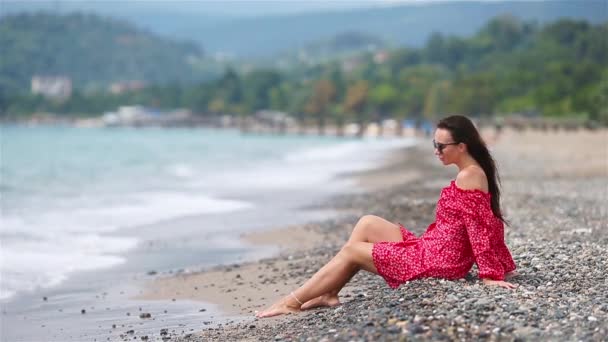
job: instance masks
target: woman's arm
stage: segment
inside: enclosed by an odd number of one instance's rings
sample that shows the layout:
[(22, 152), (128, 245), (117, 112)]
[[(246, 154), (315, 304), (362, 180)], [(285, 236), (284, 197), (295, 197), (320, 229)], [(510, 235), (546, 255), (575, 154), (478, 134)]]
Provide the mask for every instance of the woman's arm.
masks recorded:
[[(509, 271), (515, 270), (514, 263), (503, 262), (507, 260), (502, 250), (497, 250), (492, 239), (492, 227), (489, 227), (487, 221), (480, 216), (479, 204), (473, 199), (464, 194), (461, 199), (462, 203), (462, 215), (472, 249), (475, 261), (479, 270), (479, 276), (486, 285), (502, 287), (512, 289), (518, 287), (514, 284), (504, 281)], [(483, 186), (481, 178), (485, 175), (475, 172), (463, 172), (458, 175), (457, 181), (460, 181), (460, 185), (463, 189), (487, 191)], [(510, 254), (505, 246), (506, 252), (508, 255), (508, 260), (512, 260)]]

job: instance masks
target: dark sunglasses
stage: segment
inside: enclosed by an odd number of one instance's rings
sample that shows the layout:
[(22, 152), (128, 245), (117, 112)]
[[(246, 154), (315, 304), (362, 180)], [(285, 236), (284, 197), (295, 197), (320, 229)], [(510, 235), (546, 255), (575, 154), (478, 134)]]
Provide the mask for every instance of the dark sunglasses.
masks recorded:
[(460, 144), (458, 142), (448, 143), (438, 143), (434, 140), (433, 139), (433, 144), (434, 148), (438, 150), (440, 152), (438, 153), (443, 153), (443, 150), (446, 146), (451, 145), (456, 145)]

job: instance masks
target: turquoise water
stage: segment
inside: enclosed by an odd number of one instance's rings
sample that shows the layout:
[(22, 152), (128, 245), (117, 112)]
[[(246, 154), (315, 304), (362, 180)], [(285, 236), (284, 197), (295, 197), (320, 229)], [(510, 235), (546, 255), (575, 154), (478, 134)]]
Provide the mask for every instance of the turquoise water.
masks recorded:
[(119, 234), (132, 228), (161, 221), (192, 215), (225, 213), (254, 208), (259, 204), (254, 198), (280, 191), (295, 191), (325, 186), (339, 173), (368, 168), (382, 158), (386, 150), (413, 143), (406, 140), (352, 140), (328, 137), (241, 135), (238, 131), (199, 129), (100, 129), (61, 127), (38, 127), (2, 126), (1, 131), (1, 149), (0, 182), (2, 213), (0, 265), (0, 299), (12, 298), (16, 294), (54, 286), (66, 281), (73, 272), (107, 268), (124, 263), (126, 252), (135, 248), (141, 240), (138, 236)]
[(280, 161), (287, 154), (300, 148), (326, 146), (338, 143), (338, 139), (326, 138), (304, 138), (244, 137), (237, 132), (204, 130), (115, 129), (39, 128), (3, 127), (2, 132), (2, 193), (6, 196), (3, 209), (9, 214), (35, 210), (46, 210), (52, 207), (59, 207), (77, 198), (84, 201), (79, 204), (110, 200), (105, 196), (121, 198), (133, 192), (158, 191), (170, 191), (191, 189), (193, 180), (211, 177), (226, 170), (253, 167), (265, 162)]

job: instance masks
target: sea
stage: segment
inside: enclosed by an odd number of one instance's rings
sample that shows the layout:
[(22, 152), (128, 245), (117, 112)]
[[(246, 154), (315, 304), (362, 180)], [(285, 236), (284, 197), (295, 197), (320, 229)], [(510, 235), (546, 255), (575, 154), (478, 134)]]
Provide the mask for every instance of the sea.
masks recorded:
[[(305, 209), (328, 199), (335, 194), (361, 190), (353, 180), (341, 175), (379, 167), (391, 151), (416, 144), (413, 138), (351, 138), (324, 136), (243, 134), (237, 130), (194, 128), (80, 128), (68, 126), (38, 126), (0, 125), (0, 304), (2, 308), (0, 337), (2, 341), (71, 340), (116, 339), (120, 334), (109, 327), (119, 314), (123, 320), (137, 319), (121, 315), (132, 309), (134, 318), (142, 305), (149, 305), (148, 311), (161, 310), (152, 303), (131, 300), (129, 296), (137, 291), (137, 282), (150, 278), (150, 274), (237, 262), (271, 254), (273, 249), (249, 246), (239, 239), (240, 234), (331, 217), (331, 210)], [(200, 322), (199, 303), (175, 303), (164, 323), (188, 330), (190, 322)], [(90, 306), (99, 302), (100, 295), (107, 302), (104, 308)], [(153, 325), (139, 329), (158, 329)]]

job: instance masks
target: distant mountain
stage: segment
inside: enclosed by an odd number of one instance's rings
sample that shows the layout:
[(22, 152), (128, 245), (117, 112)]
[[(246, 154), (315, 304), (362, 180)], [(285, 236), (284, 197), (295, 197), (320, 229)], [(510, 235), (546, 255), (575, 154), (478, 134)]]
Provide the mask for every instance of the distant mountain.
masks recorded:
[[(220, 23), (211, 30), (199, 29), (193, 25), (190, 37), (204, 43), (210, 52), (217, 51), (231, 52), (239, 56), (248, 57), (268, 56), (277, 52), (298, 48), (312, 41), (330, 37), (339, 33), (351, 31), (363, 32), (373, 35), (397, 45), (404, 45), (416, 47), (422, 46), (433, 32), (465, 36), (471, 36), (492, 18), (499, 15), (509, 14), (522, 20), (533, 20), (543, 23), (562, 18), (585, 19), (593, 23), (606, 21), (608, 13), (605, 0), (595, 1), (578, 0), (576, 1), (527, 1), (505, 2), (452, 2), (403, 5), (391, 8), (358, 9), (345, 12), (333, 12), (256, 18), (234, 19), (225, 23)], [(188, 31), (175, 32), (184, 37), (188, 36)]]
[(325, 39), (321, 41), (310, 44), (304, 47), (310, 52), (323, 53), (335, 53), (348, 52), (353, 50), (374, 49), (387, 45), (381, 38), (364, 33), (351, 31), (338, 34), (329, 39)]
[[(154, 2), (125, 2), (118, 6), (100, 1), (89, 2), (49, 1), (41, 3), (15, 2), (5, 1), (2, 5), (4, 11), (9, 12), (44, 9), (48, 11), (92, 11), (109, 16), (122, 18), (150, 31), (170, 37), (198, 41), (210, 53), (221, 52), (243, 57), (267, 57), (277, 53), (304, 47), (308, 44), (346, 32), (361, 32), (372, 35), (396, 45), (421, 46), (433, 32), (469, 36), (473, 34), (492, 18), (499, 15), (510, 14), (522, 20), (537, 20), (540, 24), (560, 18), (586, 19), (594, 24), (608, 19), (608, 6), (606, 0), (549, 0), (545, 1), (455, 1), (418, 3), (338, 11), (338, 6), (319, 13), (308, 12), (299, 14), (259, 16), (260, 10), (254, 11), (255, 1), (242, 3), (238, 16), (220, 15), (219, 8), (229, 6), (221, 3), (187, 2), (176, 4), (164, 1)], [(243, 16), (248, 11), (258, 16)]]
[[(521, 20), (535, 20), (540, 24), (562, 18), (583, 19), (596, 23), (608, 20), (607, 0), (454, 1), (398, 4), (391, 7), (385, 5), (367, 8), (345, 9), (346, 5), (330, 4), (324, 12), (309, 12), (313, 6), (298, 5), (309, 11), (301, 14), (279, 14), (294, 4), (271, 2), (250, 1), (234, 3), (216, 1), (186, 2), (158, 1), (147, 2), (127, 1), (115, 7), (114, 2), (94, 1), (81, 2), (69, 1), (51, 1), (37, 2), (4, 0), (0, 6), (5, 13), (42, 10), (62, 13), (78, 11), (99, 13), (105, 16), (127, 20), (144, 29), (169, 37), (199, 42), (211, 54), (218, 53), (244, 58), (272, 57), (279, 53), (296, 50), (345, 32), (359, 32), (375, 36), (394, 45), (421, 47), (433, 32), (466, 36), (472, 35), (494, 16), (509, 14)], [(368, 6), (373, 6), (371, 1), (367, 1)]]
[(192, 64), (197, 62), (203, 55), (198, 43), (176, 42), (146, 31), (139, 29), (128, 23), (114, 19), (108, 19), (89, 14), (60, 15), (40, 13), (31, 13), (0, 17), (0, 49), (2, 53), (0, 60), (0, 86), (6, 91), (28, 89), (32, 75), (56, 76), (61, 75), (69, 76), (76, 87), (91, 86), (106, 87), (110, 82), (138, 80), (148, 83), (162, 83), (194, 80), (200, 76), (195, 73)]
[(289, 61), (290, 65), (297, 63), (316, 64), (358, 53), (362, 51), (374, 51), (380, 49), (388, 48), (390, 44), (378, 37), (364, 33), (351, 31), (341, 33), (327, 39), (318, 40), (303, 46), (296, 50), (289, 50), (279, 56), (281, 61), (285, 62)]
[(64, 0), (2, 0), (1, 5), (4, 12), (12, 13), (26, 11), (51, 11), (64, 13), (73, 11), (88, 12), (114, 16), (124, 14), (131, 17), (134, 13), (144, 14), (149, 13), (159, 13), (167, 15), (183, 14), (188, 13), (207, 18), (248, 17), (256, 17), (272, 15), (281, 15), (297, 13), (323, 12), (357, 8), (367, 8), (379, 4), (379, 0), (333, 1), (309, 1), (277, 0), (273, 1), (265, 0), (242, 0), (238, 1), (212, 0), (183, 1), (167, 0), (142, 1), (138, 0), (121, 0), (119, 7), (116, 0), (90, 0), (86, 1)]
[[(238, 16), (205, 12), (206, 2), (142, 2), (128, 1), (116, 7), (114, 2), (92, 1), (83, 2), (67, 1), (44, 1), (40, 2), (0, 0), (0, 90), (28, 89), (32, 75), (69, 75), (76, 87), (89, 86), (105, 87), (108, 83), (124, 80), (139, 80), (151, 83), (197, 80), (221, 73), (225, 62), (201, 58), (203, 45), (207, 55), (236, 56), (248, 70), (254, 60), (267, 67), (275, 65), (286, 56), (290, 66), (300, 61), (301, 52), (314, 62), (375, 47), (422, 46), (434, 32), (450, 35), (471, 36), (493, 17), (508, 14), (521, 20), (544, 23), (561, 18), (583, 19), (593, 23), (605, 22), (608, 18), (607, 0), (538, 1), (434, 2), (373, 8), (284, 15), (244, 16), (242, 10)], [(81, 14), (74, 11), (83, 11), (96, 14)], [(192, 42), (181, 43), (175, 40)]]

